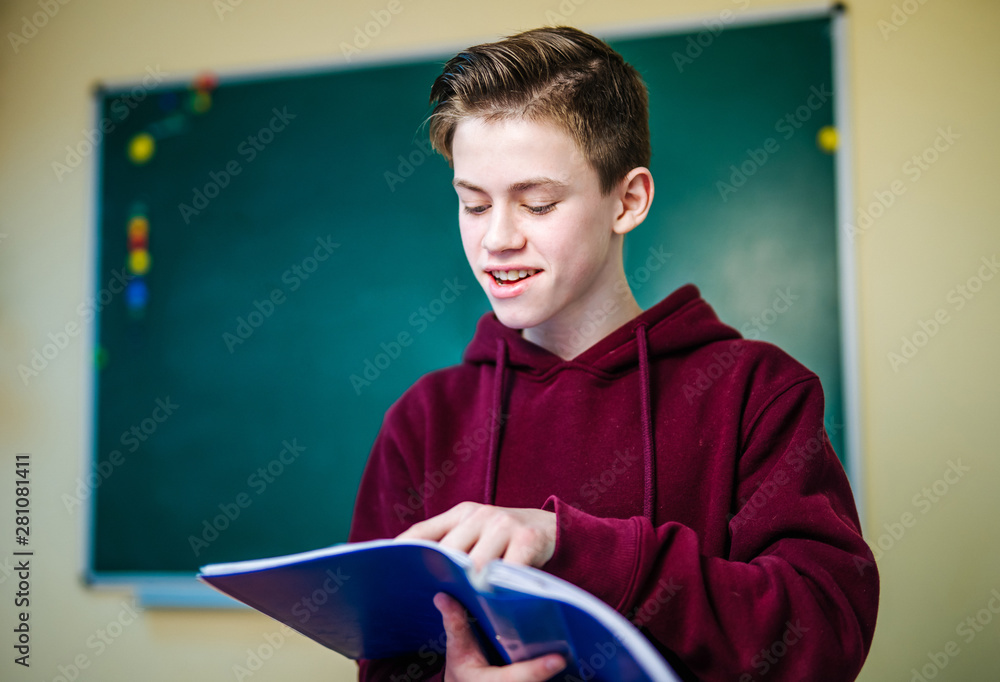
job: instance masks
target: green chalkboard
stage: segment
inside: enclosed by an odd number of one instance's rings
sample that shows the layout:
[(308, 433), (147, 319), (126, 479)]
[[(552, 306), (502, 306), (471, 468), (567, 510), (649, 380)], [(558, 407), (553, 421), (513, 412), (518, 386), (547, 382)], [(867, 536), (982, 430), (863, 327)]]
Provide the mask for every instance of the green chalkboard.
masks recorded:
[[(359, 477), (386, 408), (423, 373), (458, 361), (488, 303), (471, 276), (457, 234), (457, 207), (447, 163), (429, 152), (422, 128), (430, 85), (448, 54), (434, 59), (185, 84), (159, 83), (97, 92), (97, 114), (105, 130), (100, 145), (95, 277), (98, 314), (95, 343), (89, 578), (95, 580), (192, 573), (201, 564), (299, 551), (345, 540)], [(685, 282), (696, 282), (724, 320), (753, 336), (778, 343), (821, 375), (830, 419), (842, 423), (833, 157), (817, 148), (817, 130), (833, 122), (830, 20), (816, 19), (761, 26), (611, 40), (645, 77), (650, 88), (656, 198), (649, 220), (627, 239), (626, 268), (641, 306), (648, 307)], [(833, 429), (834, 444), (842, 452), (843, 432)]]

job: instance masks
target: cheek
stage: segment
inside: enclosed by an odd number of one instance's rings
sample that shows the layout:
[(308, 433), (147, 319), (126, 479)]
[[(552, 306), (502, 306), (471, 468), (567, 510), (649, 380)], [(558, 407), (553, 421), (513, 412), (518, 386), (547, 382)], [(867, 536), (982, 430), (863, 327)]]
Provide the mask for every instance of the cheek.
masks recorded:
[(597, 221), (589, 220), (582, 215), (578, 220), (568, 221), (560, 232), (565, 237), (549, 242), (547, 254), (551, 254), (550, 261), (559, 263), (562, 274), (569, 281), (580, 283), (592, 278), (601, 268), (608, 255), (609, 242), (608, 229), (604, 229)]
[(588, 252), (580, 248), (580, 245), (561, 241), (544, 245), (539, 244), (539, 251), (544, 254), (544, 260), (548, 267), (557, 277), (557, 287), (577, 288), (587, 277), (588, 273), (592, 271), (592, 260)]
[(477, 254), (480, 244), (480, 235), (475, 231), (473, 227), (465, 223), (461, 218), (459, 224), (460, 237), (462, 242), (463, 248), (466, 254), (470, 259)]
[(482, 259), (483, 250), (481, 240), (482, 235), (474, 229), (463, 229), (461, 233), (462, 246), (467, 263), (471, 269), (477, 281), (481, 273), (478, 269)]

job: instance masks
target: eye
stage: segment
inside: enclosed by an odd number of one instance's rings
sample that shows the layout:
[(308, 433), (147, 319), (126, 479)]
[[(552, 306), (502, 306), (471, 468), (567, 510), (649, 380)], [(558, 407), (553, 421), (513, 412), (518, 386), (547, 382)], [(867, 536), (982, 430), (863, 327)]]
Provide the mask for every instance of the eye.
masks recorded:
[(466, 214), (475, 215), (480, 215), (484, 213), (489, 207), (489, 205), (479, 205), (477, 206), (463, 206), (463, 210)]
[(556, 203), (546, 205), (542, 206), (529, 206), (527, 207), (530, 213), (534, 215), (543, 215), (548, 213), (552, 211), (556, 207)]

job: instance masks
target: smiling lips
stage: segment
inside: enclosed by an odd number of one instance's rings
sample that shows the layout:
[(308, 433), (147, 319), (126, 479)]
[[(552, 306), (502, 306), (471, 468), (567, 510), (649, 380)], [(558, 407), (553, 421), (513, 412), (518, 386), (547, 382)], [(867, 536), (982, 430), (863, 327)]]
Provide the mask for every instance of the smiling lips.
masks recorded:
[(494, 278), (497, 283), (503, 285), (509, 283), (514, 283), (536, 274), (540, 270), (536, 269), (520, 269), (518, 270), (513, 269), (509, 270), (487, 270)]
[(492, 277), (488, 282), (488, 292), (494, 300), (513, 299), (522, 295), (531, 285), (534, 276), (539, 273), (544, 272), (540, 269), (524, 268), (511, 268), (505, 269), (488, 268), (484, 270)]

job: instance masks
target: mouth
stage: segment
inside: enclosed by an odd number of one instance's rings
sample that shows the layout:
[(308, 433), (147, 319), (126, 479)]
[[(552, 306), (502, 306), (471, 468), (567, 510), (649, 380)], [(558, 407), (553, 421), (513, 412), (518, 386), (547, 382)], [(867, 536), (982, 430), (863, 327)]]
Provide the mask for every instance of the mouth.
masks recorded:
[(525, 280), (542, 271), (538, 269), (524, 269), (516, 270), (513, 269), (509, 270), (487, 270), (499, 287), (510, 286)]

